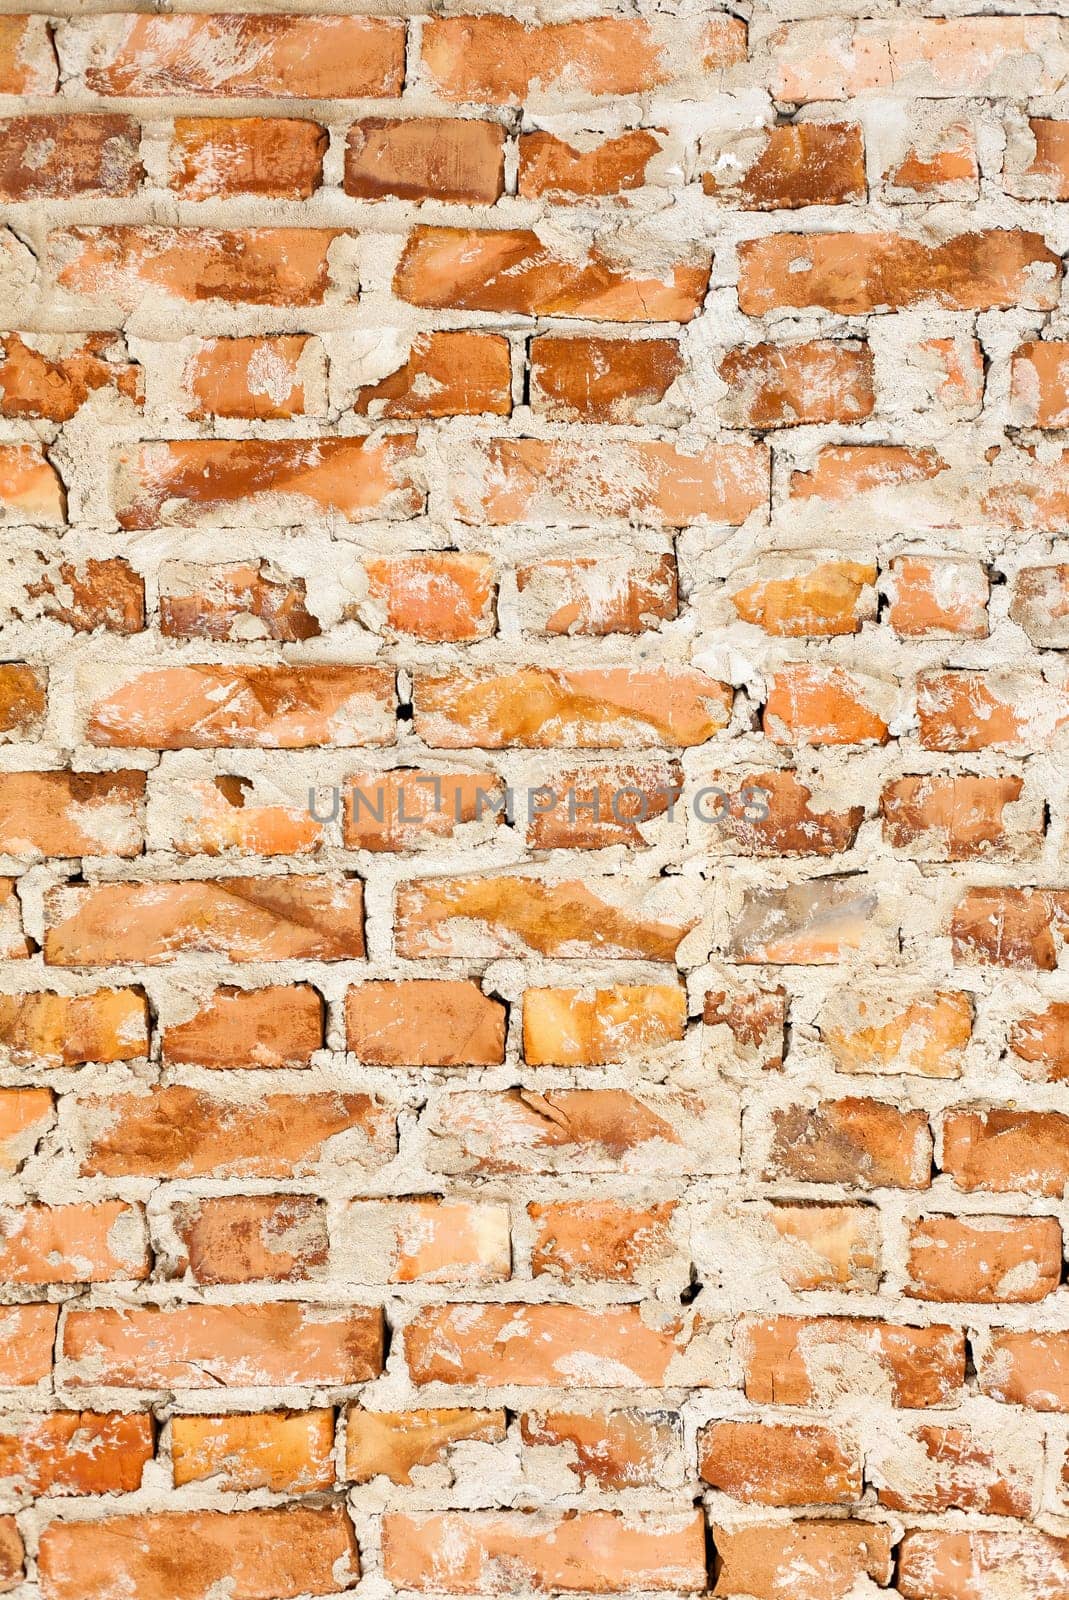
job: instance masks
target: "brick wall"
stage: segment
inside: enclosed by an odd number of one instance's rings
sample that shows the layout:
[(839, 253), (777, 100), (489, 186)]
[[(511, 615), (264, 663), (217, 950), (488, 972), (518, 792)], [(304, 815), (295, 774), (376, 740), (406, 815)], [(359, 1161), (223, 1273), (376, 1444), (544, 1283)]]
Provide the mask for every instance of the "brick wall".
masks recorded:
[(1069, 324), (1061, 310), (1069, 221), (1069, 24), (1052, 14), (963, 16), (773, 0), (746, 17), (694, 6), (602, 11), (563, 3), (514, 15), (109, 13), (0, 15), (0, 497), (3, 633), (0, 673), (0, 1589), (46, 1600), (289, 1600), (298, 1596), (665, 1590), (776, 1600), (1063, 1600), (1069, 1593), (1069, 1336), (1062, 1239), (1069, 1164), (1069, 880), (1065, 752), (1069, 746)]

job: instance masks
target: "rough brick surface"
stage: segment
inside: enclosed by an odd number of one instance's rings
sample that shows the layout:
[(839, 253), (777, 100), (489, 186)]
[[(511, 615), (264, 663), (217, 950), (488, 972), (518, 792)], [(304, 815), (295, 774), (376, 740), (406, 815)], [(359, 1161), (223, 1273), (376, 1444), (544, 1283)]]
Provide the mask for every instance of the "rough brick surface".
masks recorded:
[(1069, 313), (1069, 21), (1059, 0), (534, 0), (483, 6), (268, 0), (115, 9), (112, 0), (0, 15), (0, 1592), (26, 1600), (257, 1600), (590, 1594), (764, 1600), (1066, 1600), (1069, 1595)]

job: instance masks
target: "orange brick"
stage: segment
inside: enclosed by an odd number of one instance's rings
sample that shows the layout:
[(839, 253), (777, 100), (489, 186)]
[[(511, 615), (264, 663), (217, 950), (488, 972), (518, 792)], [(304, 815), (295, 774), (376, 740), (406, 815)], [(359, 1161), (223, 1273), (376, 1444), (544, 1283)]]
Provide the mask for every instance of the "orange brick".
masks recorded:
[(791, 345), (760, 343), (730, 350), (717, 369), (729, 390), (720, 403), (720, 413), (727, 425), (768, 429), (812, 423), (858, 422), (871, 414), (875, 405), (872, 356), (866, 344), (817, 340)]
[(504, 1411), (453, 1409), (398, 1412), (374, 1412), (353, 1407), (347, 1412), (345, 1477), (360, 1485), (382, 1476), (397, 1484), (411, 1485), (413, 1468), (435, 1465), (448, 1460), (454, 1446), (469, 1440), (488, 1443), (502, 1443), (506, 1436), (506, 1416)]
[(214, 416), (244, 419), (275, 419), (304, 415), (307, 406), (304, 370), (310, 366), (313, 343), (306, 335), (274, 335), (237, 338), (211, 338), (200, 341), (186, 363), (181, 377), (186, 398), (182, 413), (195, 421)]
[(431, 642), (465, 642), (488, 636), (495, 627), (493, 565), (489, 557), (451, 552), (419, 552), (406, 555), (369, 560), (365, 564), (368, 581), (367, 605), (373, 616), (381, 614), (389, 631)]
[(938, 99), (958, 95), (1008, 93), (1019, 72), (1035, 68), (1034, 93), (1054, 92), (1053, 56), (1058, 53), (1058, 34), (1054, 19), (1041, 16), (964, 16), (948, 18), (896, 17), (859, 20), (833, 15), (786, 25), (775, 35), (772, 89), (777, 101), (839, 100), (874, 89)]
[(775, 743), (826, 745), (886, 744), (889, 738), (888, 716), (882, 713), (889, 698), (887, 683), (833, 666), (821, 666), (798, 662), (785, 665), (771, 676), (761, 726)]
[(947, 310), (974, 311), (1020, 306), (1035, 310), (1051, 310), (1058, 299), (1061, 264), (1039, 233), (992, 229), (962, 234), (938, 244), (924, 244), (893, 233), (776, 234), (740, 244), (739, 303), (745, 315), (761, 316), (774, 309), (816, 307), (844, 315), (859, 315), (878, 310), (897, 310), (927, 304)]
[(504, 1060), (506, 1012), (502, 1002), (484, 994), (478, 984), (470, 981), (429, 979), (396, 982), (372, 980), (348, 989), (345, 1008), (348, 1046), (363, 1063), (380, 1066), (442, 1067), (463, 1065), (484, 1066), (499, 1064)]
[(266, 1489), (276, 1493), (303, 1493), (329, 1490), (334, 1484), (334, 1411), (321, 1409), (303, 1412), (175, 1416), (170, 1423), (175, 1487), (211, 1479), (214, 1487), (227, 1493)]
[(1056, 940), (1063, 938), (1069, 907), (1066, 896), (1030, 888), (976, 888), (967, 890), (952, 910), (950, 929), (955, 963), (976, 965), (988, 964), (1045, 971), (1054, 971), (1058, 961)]
[(645, 912), (649, 897), (643, 885), (633, 894), (629, 885), (613, 884), (624, 905), (576, 880), (549, 883), (530, 877), (501, 875), (481, 878), (443, 878), (403, 883), (397, 891), (395, 941), (403, 957), (470, 955), (493, 958), (528, 951), (560, 957), (597, 953), (600, 958), (674, 961), (677, 948), (695, 919), (671, 922), (657, 916), (657, 901)]
[(683, 1354), (689, 1336), (680, 1322), (651, 1329), (643, 1319), (637, 1306), (588, 1307), (563, 1304), (464, 1304), (424, 1307), (404, 1329), (405, 1356), (414, 1382), (476, 1385), (483, 1387), (514, 1385), (639, 1388), (663, 1385), (674, 1361)]
[(79, 339), (55, 339), (10, 333), (0, 338), (0, 415), (13, 418), (42, 418), (59, 423), (70, 420), (94, 391), (111, 389), (140, 406), (143, 401), (141, 368), (128, 357), (122, 336), (99, 332)]
[(863, 129), (856, 123), (800, 122), (768, 128), (722, 151), (720, 159), (701, 174), (704, 192), (722, 203), (733, 204), (745, 210), (768, 210), (864, 202), (866, 193)]
[(503, 336), (465, 331), (435, 331), (413, 336), (405, 363), (378, 382), (356, 388), (353, 398), (354, 412), (377, 419), (407, 420), (488, 413), (507, 416), (512, 410), (510, 347)]
[(1061, 1279), (1062, 1231), (1054, 1217), (1015, 1218), (969, 1216), (928, 1216), (910, 1225), (907, 1295), (922, 1300), (988, 1304), (1040, 1301), (1056, 1289)]
[(56, 92), (58, 80), (58, 65), (52, 41), (52, 30), (45, 15), (5, 15), (0, 20), (0, 92), (6, 95), (31, 94), (49, 95)]
[(861, 1465), (856, 1455), (832, 1430), (821, 1426), (724, 1421), (709, 1424), (698, 1433), (699, 1473), (706, 1483), (744, 1503), (792, 1507), (813, 1504), (851, 1504), (860, 1500), (862, 1492)]
[(995, 1108), (990, 1110), (964, 1110), (948, 1112), (944, 1122), (941, 1167), (964, 1192), (985, 1191), (1028, 1194), (1059, 1198), (1069, 1177), (1069, 1117), (1060, 1113)]
[[(650, 91), (671, 81), (671, 68), (651, 27), (645, 20), (622, 16), (602, 16), (580, 21), (527, 26), (508, 15), (483, 15), (430, 19), (423, 31), (422, 71), (432, 89), (448, 100), (517, 105), (536, 95), (620, 96)], [(710, 18), (701, 45), (700, 66), (708, 73), (746, 59), (746, 26), (735, 17)]]
[(410, 233), (394, 278), (394, 292), (401, 300), (432, 309), (492, 311), (531, 315), (579, 316), (588, 320), (635, 321), (689, 321), (698, 311), (709, 280), (709, 261), (693, 265), (683, 262), (655, 275), (620, 264), (593, 248), (583, 260), (553, 254), (532, 230), (485, 232), (461, 228), (418, 226)]
[(950, 558), (902, 555), (891, 562), (889, 591), (891, 600), (887, 618), (895, 632), (904, 637), (951, 637), (984, 638), (989, 632), (987, 610), (990, 588), (988, 576), (979, 562)]
[(745, 1386), (746, 1397), (757, 1404), (814, 1405), (832, 1394), (878, 1395), (898, 1407), (915, 1408), (946, 1405), (955, 1398), (965, 1377), (965, 1342), (961, 1330), (943, 1326), (909, 1327), (860, 1318), (804, 1318), (781, 1316), (763, 1320), (749, 1320), (739, 1335), (746, 1365)]
[(1069, 1411), (1069, 1338), (1064, 1331), (1045, 1333), (992, 1328), (985, 1338), (978, 1342), (977, 1368), (980, 1392), (1007, 1404), (1022, 1406), (1041, 1412), (1063, 1413)]
[(29, 1387), (51, 1378), (59, 1305), (23, 1303), (0, 1308), (0, 1336), (4, 1345), (0, 1359), (0, 1387)]
[[(1043, 817), (1039, 805), (1020, 800), (1024, 780), (1018, 777), (931, 776), (902, 778), (884, 786), (880, 804), (885, 839), (896, 848), (921, 859), (957, 861), (985, 857), (1023, 857), (1036, 854), (1043, 836)], [(1008, 817), (1007, 807), (1015, 807)]]
[(50, 1090), (43, 1088), (0, 1088), (0, 1173), (6, 1176), (14, 1174), (33, 1153), (40, 1140), (55, 1120), (53, 1097)]
[(901, 197), (928, 200), (968, 200), (977, 198), (979, 170), (974, 129), (968, 122), (956, 121), (926, 132), (917, 144), (910, 145), (902, 158), (884, 171), (883, 177), (891, 192), (889, 198), (901, 198), (896, 191), (907, 191)]
[(875, 564), (832, 559), (804, 569), (754, 582), (731, 593), (731, 603), (740, 619), (757, 626), (773, 637), (832, 637), (860, 632), (864, 622), (876, 619)]
[(26, 664), (6, 663), (0, 666), (0, 736), (9, 736), (15, 739), (29, 736), (38, 732), (43, 721), (46, 707), (47, 679), (44, 674)]
[(90, 743), (103, 747), (172, 749), (228, 747), (304, 748), (324, 745), (391, 744), (397, 734), (394, 716), (394, 673), (376, 666), (300, 665), (293, 666), (195, 665), (166, 667), (119, 679), (117, 688), (94, 699), (88, 712), (86, 732)]
[(265, 1093), (248, 1102), (234, 1101), (180, 1085), (169, 1085), (144, 1094), (131, 1093), (87, 1100), (80, 1132), (80, 1172), (82, 1176), (178, 1178), (211, 1175), (222, 1177), (288, 1178), (308, 1170), (329, 1156), (329, 1141), (344, 1134), (352, 1160), (359, 1160), (360, 1154), (389, 1156), (395, 1149), (394, 1116), (368, 1094), (324, 1091), (295, 1095)]
[(43, 1062), (50, 1066), (76, 1066), (92, 1061), (104, 1063), (134, 1059), (149, 1055), (149, 1018), (147, 1002), (141, 990), (131, 989), (104, 989), (82, 996), (69, 996), (46, 992), (0, 995), (0, 1047), (12, 1064), (21, 1065)]
[(972, 1034), (973, 1006), (970, 995), (959, 991), (939, 989), (905, 992), (897, 985), (891, 990), (844, 989), (831, 996), (819, 1015), (819, 1031), (839, 1071), (878, 1074), (915, 1074), (935, 1078), (960, 1076), (963, 1054)]
[(542, 1460), (550, 1447), (556, 1450), (560, 1463), (573, 1473), (581, 1487), (591, 1486), (606, 1491), (634, 1488), (661, 1488), (681, 1475), (682, 1424), (678, 1414), (630, 1409), (588, 1413), (541, 1411), (520, 1414), (521, 1437), (525, 1446), (536, 1446)]
[(880, 1244), (879, 1213), (869, 1205), (810, 1202), (776, 1202), (768, 1215), (776, 1234), (787, 1244), (780, 1271), (788, 1287), (800, 1291), (819, 1289), (874, 1290), (879, 1286)]
[(713, 1596), (727, 1596), (745, 1593), (757, 1600), (776, 1600), (788, 1590), (794, 1600), (824, 1600), (831, 1595), (845, 1596), (852, 1588), (861, 1589), (869, 1581), (882, 1585), (890, 1582), (893, 1570), (892, 1529), (888, 1525), (842, 1521), (809, 1520), (791, 1523), (767, 1523), (740, 1527), (713, 1525), (713, 1532), (720, 1568)]
[(815, 798), (816, 780), (812, 789), (793, 772), (782, 768), (740, 775), (716, 770), (709, 775), (713, 795), (700, 814), (715, 823), (710, 832), (708, 848), (716, 853), (766, 856), (829, 855), (852, 848), (864, 815), (864, 806), (851, 806), (837, 810)]
[(491, 439), (476, 459), (471, 481), (461, 479), (454, 488), (454, 508), (461, 521), (499, 526), (522, 522), (545, 525), (587, 524), (593, 518), (622, 518), (653, 527), (688, 526), (706, 519), (738, 526), (768, 501), (768, 452), (761, 444), (712, 443), (695, 455), (663, 442), (601, 441), (594, 466), (588, 447), (572, 440)]
[(165, 307), (218, 302), (276, 307), (321, 305), (332, 287), (328, 251), (340, 234), (338, 230), (310, 228), (256, 228), (231, 230), (117, 225), (108, 227), (74, 227), (51, 234), (49, 266), (58, 287), (80, 303), (96, 303), (128, 314), (140, 308), (147, 298)]
[(260, 636), (284, 642), (294, 642), (318, 636), (321, 630), (318, 621), (306, 608), (306, 586), (303, 579), (288, 576), (266, 562), (209, 567), (168, 561), (159, 570), (159, 627), (163, 636), (243, 641)]
[(321, 99), (400, 95), (404, 74), (405, 25), (397, 20), (356, 16), (264, 15), (232, 13), (201, 15), (118, 15), (94, 18), (89, 28), (90, 60), (84, 75), (85, 86), (93, 94), (127, 96), (287, 97)]
[(411, 118), (402, 121), (370, 116), (351, 125), (346, 139), (344, 191), (355, 198), (434, 199), (472, 204), (493, 204), (504, 191), (504, 128), (498, 123), (471, 119)]
[(294, 1195), (281, 1196), (259, 1195), (217, 1197), (180, 1203), (171, 1213), (172, 1226), (185, 1252), (185, 1267), (194, 1283), (208, 1285), (255, 1282), (298, 1282), (321, 1276), (328, 1259), (329, 1244), (324, 1206), (312, 1196)]
[(422, 1198), (391, 1200), (358, 1200), (351, 1203), (337, 1234), (339, 1254), (347, 1254), (353, 1266), (344, 1276), (378, 1282), (403, 1283), (413, 1282), (483, 1284), (503, 1281), (510, 1276), (511, 1262), (508, 1208), (499, 1206)]
[(746, 985), (731, 984), (709, 990), (704, 997), (702, 1014), (708, 1052), (717, 1063), (732, 1064), (748, 1069), (755, 1067), (760, 1071), (779, 1070), (783, 1064), (787, 1015), (786, 991), (781, 987), (771, 990)]
[(534, 849), (600, 849), (617, 843), (641, 850), (657, 835), (657, 819), (665, 815), (671, 823), (674, 805), (683, 792), (683, 775), (680, 763), (656, 758), (643, 762), (555, 768), (551, 799), (546, 800), (546, 809), (535, 808), (528, 829), (528, 845)]
[(547, 559), (516, 569), (517, 589), (521, 596), (521, 614), (527, 626), (540, 633), (602, 636), (613, 633), (640, 634), (658, 621), (675, 619), (678, 609), (678, 585), (675, 558), (671, 554), (639, 560), (629, 556), (613, 561), (593, 556)]
[(532, 1273), (536, 1276), (546, 1275), (566, 1284), (603, 1281), (629, 1283), (648, 1282), (670, 1272), (672, 1263), (681, 1260), (671, 1229), (676, 1206), (672, 1201), (632, 1207), (612, 1200), (528, 1204), (526, 1213), (534, 1226)]
[(174, 133), (170, 149), (170, 185), (184, 201), (252, 195), (291, 200), (309, 199), (322, 182), (322, 164), (328, 141), (327, 131), (314, 122), (279, 118), (201, 118), (179, 117), (174, 120)]
[(972, 752), (992, 748), (1025, 755), (1069, 720), (1069, 693), (1056, 683), (1048, 683), (1035, 672), (996, 669), (992, 671), (922, 672), (917, 676), (917, 703), (921, 744), (926, 749), (954, 752)]
[(0, 1587), (4, 1592), (19, 1586), (25, 1573), (24, 1560), (25, 1552), (21, 1534), (14, 1516), (5, 1516), (0, 1519)]
[(137, 121), (127, 115), (52, 114), (26, 115), (0, 121), (0, 198), (11, 202), (82, 197), (127, 197), (135, 193), (143, 174), (139, 156), (140, 130)]
[(730, 959), (743, 963), (803, 965), (832, 965), (860, 952), (872, 959), (889, 959), (893, 938), (879, 922), (880, 900), (864, 878), (851, 875), (840, 878), (829, 877), (791, 884), (783, 889), (748, 889), (730, 946)]
[(683, 1041), (687, 1015), (686, 991), (675, 985), (616, 986), (588, 993), (573, 989), (527, 988), (523, 999), (523, 1047), (525, 1060), (532, 1065), (592, 1066), (646, 1056), (657, 1048)]
[(1033, 1510), (1038, 1459), (1002, 1451), (967, 1427), (924, 1425), (908, 1430), (906, 1449), (909, 1462), (892, 1447), (878, 1462), (872, 1462), (870, 1476), (877, 1486), (879, 1504), (891, 1510), (936, 1513), (959, 1508), (996, 1516), (1029, 1517)]
[(149, 1414), (57, 1411), (20, 1418), (5, 1418), (0, 1424), (0, 1474), (17, 1492), (33, 1495), (84, 1495), (135, 1491), (140, 1487), (145, 1466), (154, 1458), (154, 1419)]
[(623, 423), (641, 420), (645, 408), (660, 403), (685, 367), (677, 341), (665, 339), (626, 340), (603, 338), (574, 338), (545, 335), (532, 339), (530, 349), (531, 410), (555, 421), (583, 421)]
[(146, 777), (140, 772), (124, 771), (103, 773), (58, 771), (0, 773), (0, 850), (19, 856), (109, 856), (134, 857), (144, 849), (143, 797)]
[(1041, 1010), (1027, 1014), (1013, 1023), (1008, 1038), (1008, 1048), (1016, 1059), (1012, 1063), (1023, 1076), (1039, 1081), (1057, 1082), (1069, 1079), (1069, 1003), (1053, 1001)]
[(728, 723), (732, 698), (726, 685), (692, 670), (618, 668), (557, 671), (528, 667), (498, 674), (489, 669), (455, 671), (444, 676), (418, 675), (414, 687), (415, 728), (428, 745), (438, 748), (623, 748), (639, 739), (646, 745), (680, 748), (703, 743)]
[(1023, 568), (1017, 575), (1013, 585), (1009, 615), (1025, 632), (1035, 646), (1059, 648), (1069, 644), (1069, 564)]
[(410, 475), (416, 436), (396, 434), (375, 439), (329, 438), (313, 441), (265, 440), (190, 440), (142, 445), (126, 465), (116, 508), (119, 525), (127, 531), (154, 527), (161, 518), (169, 525), (194, 526), (205, 521), (217, 526), (238, 526), (247, 514), (279, 526), (311, 516), (333, 515), (356, 523), (371, 516), (395, 517), (411, 515), (422, 509), (423, 497)]
[(312, 1054), (324, 1046), (324, 1008), (321, 996), (307, 983), (290, 986), (271, 986), (249, 990), (221, 988), (187, 1020), (166, 1025), (162, 1031), (162, 1060), (172, 1064), (196, 1064), (210, 1068), (296, 1068), (310, 1065)]
[(863, 1187), (927, 1188), (931, 1180), (931, 1140), (925, 1112), (905, 1110), (877, 1101), (853, 1097), (836, 1101), (827, 1101), (812, 1109), (798, 1104), (772, 1112), (772, 1140), (764, 1169), (764, 1177), (816, 1183), (840, 1183)]
[(62, 526), (66, 521), (66, 493), (60, 477), (40, 446), (0, 444), (0, 519), (4, 522), (30, 522), (47, 526)]
[(706, 1586), (703, 1519), (700, 1513), (661, 1513), (649, 1518), (612, 1511), (593, 1511), (560, 1517), (548, 1512), (451, 1512), (414, 1515), (388, 1511), (383, 1520), (383, 1553), (385, 1576), (400, 1588), (455, 1593), (500, 1594), (505, 1571), (512, 1585), (536, 1592), (552, 1591), (606, 1593), (626, 1589), (698, 1591)]
[(150, 1269), (144, 1219), (140, 1209), (117, 1200), (55, 1206), (36, 1205), (0, 1208), (0, 1272), (6, 1281), (14, 1284), (83, 1283), (146, 1279)]
[(84, 1310), (70, 1313), (64, 1327), (62, 1356), (66, 1381), (74, 1388), (97, 1384), (129, 1388), (201, 1389), (259, 1387), (287, 1384), (326, 1385), (362, 1383), (379, 1375), (383, 1364), (381, 1310), (356, 1306), (338, 1310), (286, 1301), (270, 1303)]
[(1069, 1541), (1026, 1528), (1001, 1530), (910, 1530), (900, 1545), (898, 1588), (904, 1600), (984, 1600), (994, 1584), (1018, 1588), (1023, 1600), (1050, 1600), (1069, 1583)]
[(145, 594), (143, 577), (122, 558), (100, 560), (90, 559), (79, 565), (64, 561), (50, 570), (46, 568), (39, 579), (26, 586), (27, 597), (39, 601), (44, 615), (79, 632), (92, 632), (101, 627), (113, 632), (132, 635), (145, 629)]
[(591, 135), (581, 138), (579, 146), (543, 130), (521, 133), (518, 142), (519, 167), (518, 192), (523, 198), (540, 199), (553, 203), (566, 203), (577, 198), (626, 194), (641, 188), (646, 181), (649, 164), (662, 148), (663, 130), (634, 129), (618, 136), (606, 138)]
[(355, 1582), (359, 1572), (356, 1541), (343, 1505), (293, 1505), (233, 1512), (199, 1511), (112, 1517), (96, 1522), (51, 1522), (42, 1531), (39, 1549), (39, 1570), (43, 1595), (50, 1600), (101, 1600), (117, 1582), (141, 1600), (209, 1600), (222, 1583), (230, 1586), (234, 1600), (251, 1600), (269, 1593), (281, 1600), (307, 1595), (328, 1596)]

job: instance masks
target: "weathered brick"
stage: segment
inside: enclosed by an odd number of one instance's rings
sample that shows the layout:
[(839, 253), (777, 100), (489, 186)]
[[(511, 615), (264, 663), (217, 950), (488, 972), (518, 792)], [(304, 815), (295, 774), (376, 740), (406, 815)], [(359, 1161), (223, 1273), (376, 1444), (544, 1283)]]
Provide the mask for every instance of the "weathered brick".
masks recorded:
[(0, 1421), (0, 1474), (18, 1492), (29, 1494), (85, 1495), (135, 1491), (141, 1486), (143, 1471), (154, 1455), (154, 1418), (142, 1413), (57, 1411), (48, 1413), (6, 1418)]
[(504, 1061), (506, 1014), (504, 1005), (468, 980), (426, 980), (394, 981), (373, 980), (348, 989), (345, 1009), (348, 1045), (360, 1061), (378, 1066), (490, 1066)]
[(321, 183), (323, 158), (329, 140), (326, 131), (314, 122), (280, 118), (205, 118), (177, 117), (171, 146), (169, 184), (183, 200), (202, 200), (243, 195), (258, 195), (287, 200), (308, 199)]
[(0, 773), (0, 850), (19, 856), (100, 856), (134, 857), (142, 852), (144, 840), (143, 799), (145, 780), (142, 772), (125, 771), (101, 773), (61, 771)]
[(914, 1408), (945, 1405), (956, 1396), (965, 1376), (965, 1346), (962, 1331), (944, 1326), (909, 1327), (860, 1318), (804, 1318), (783, 1316), (747, 1322), (740, 1335), (746, 1365), (745, 1390), (748, 1398), (758, 1404), (807, 1405), (826, 1401), (833, 1392), (868, 1396), (876, 1395), (895, 1406)]
[(983, 1304), (1039, 1301), (1056, 1288), (1061, 1278), (1062, 1236), (1058, 1222), (1053, 1218), (970, 1217), (934, 1216), (921, 1219), (909, 1227), (908, 1283), (904, 1292), (915, 1299)]
[(765, 1523), (741, 1527), (713, 1525), (713, 1536), (720, 1560), (719, 1578), (712, 1592), (714, 1596), (749, 1594), (756, 1600), (777, 1600), (788, 1588), (795, 1600), (822, 1600), (831, 1595), (845, 1595), (869, 1582), (882, 1585), (890, 1581), (892, 1573), (892, 1527), (883, 1524), (842, 1521), (810, 1520), (784, 1524)]
[(140, 1210), (121, 1201), (102, 1201), (96, 1204), (40, 1205), (0, 1208), (0, 1274), (12, 1284), (83, 1283), (144, 1279), (149, 1275), (150, 1263), (146, 1244), (144, 1220)]
[(662, 130), (633, 129), (614, 137), (577, 136), (577, 144), (543, 130), (521, 133), (518, 143), (518, 192), (522, 197), (561, 204), (580, 198), (618, 195), (641, 189), (648, 178), (648, 166), (663, 147)]
[(166, 1026), (161, 1033), (162, 1060), (172, 1064), (197, 1064), (208, 1068), (303, 1067), (309, 1065), (313, 1053), (324, 1045), (324, 1010), (321, 996), (308, 984), (288, 986), (274, 985), (251, 990), (220, 988), (189, 1019)]
[(334, 1484), (334, 1412), (321, 1409), (304, 1412), (174, 1416), (170, 1424), (175, 1486), (211, 1480), (223, 1491), (238, 1492), (265, 1489), (278, 1493), (301, 1493), (329, 1490)]
[[(374, 418), (407, 420), (488, 413), (507, 416), (512, 408), (510, 347), (504, 336), (465, 331), (435, 331), (414, 335), (405, 362), (379, 382), (357, 385), (352, 393), (343, 391), (356, 413)], [(337, 379), (338, 362), (333, 364)]]
[(669, 1269), (678, 1248), (671, 1231), (675, 1205), (672, 1201), (640, 1206), (628, 1206), (609, 1200), (528, 1204), (527, 1214), (534, 1226), (532, 1271), (535, 1276), (547, 1275), (563, 1283), (610, 1281), (632, 1283), (658, 1278)]
[(536, 1446), (541, 1459), (551, 1447), (582, 1487), (591, 1486), (606, 1491), (634, 1488), (662, 1488), (682, 1475), (682, 1423), (677, 1414), (626, 1409), (592, 1413), (543, 1411), (522, 1413), (520, 1419), (521, 1437), (525, 1446)]
[(699, 1432), (699, 1473), (706, 1483), (744, 1503), (791, 1507), (812, 1504), (853, 1504), (862, 1497), (861, 1462), (834, 1431), (823, 1426), (725, 1421), (710, 1423)]
[(499, 123), (469, 119), (413, 118), (399, 121), (373, 116), (354, 123), (348, 131), (345, 156), (344, 187), (347, 194), (360, 199), (434, 199), (473, 204), (493, 204), (504, 190), (504, 130)]
[(864, 144), (861, 126), (851, 123), (800, 122), (766, 129), (705, 153), (711, 164), (702, 174), (703, 191), (717, 200), (749, 211), (864, 202), (866, 195)]
[(141, 368), (128, 358), (122, 336), (108, 333), (90, 334), (82, 338), (54, 338), (8, 333), (0, 341), (0, 415), (12, 418), (40, 418), (59, 423), (70, 420), (93, 392), (110, 389), (139, 405), (143, 400)]
[(534, 411), (555, 421), (583, 421), (621, 423), (642, 420), (643, 409), (659, 403), (685, 368), (678, 342), (665, 339), (574, 338), (543, 335), (530, 341), (531, 405)]
[(1026, 1600), (1053, 1600), (1069, 1581), (1069, 1541), (1030, 1529), (932, 1530), (909, 1530), (900, 1547), (897, 1587), (905, 1600), (982, 1600), (994, 1585), (1013, 1585)]
[(127, 115), (52, 114), (26, 115), (0, 121), (0, 198), (12, 202), (52, 199), (123, 197), (133, 195), (143, 174), (139, 157), (140, 125)]
[(450, 1409), (398, 1412), (376, 1412), (353, 1407), (346, 1417), (345, 1477), (360, 1485), (382, 1476), (399, 1485), (411, 1485), (413, 1469), (447, 1461), (453, 1447), (469, 1440), (494, 1444), (505, 1440), (506, 1420), (505, 1411)]

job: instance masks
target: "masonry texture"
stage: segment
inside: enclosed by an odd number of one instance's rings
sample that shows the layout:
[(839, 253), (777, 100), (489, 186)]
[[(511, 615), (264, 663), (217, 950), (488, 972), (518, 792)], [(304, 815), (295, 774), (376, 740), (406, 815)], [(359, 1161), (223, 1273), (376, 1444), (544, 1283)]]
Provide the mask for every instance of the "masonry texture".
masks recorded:
[(1069, 318), (1069, 24), (1051, 12), (937, 16), (911, 4), (770, 0), (762, 7), (523, 5), (502, 10), (116, 13), (89, 1), (71, 14), (0, 15), (0, 1055), (0, 1588), (32, 1600), (275, 1600), (342, 1595), (662, 1592), (782, 1600), (1065, 1600), (1069, 1593), (1069, 1300), (1062, 1256), (1069, 1168)]

